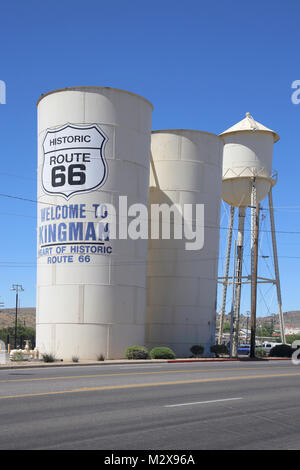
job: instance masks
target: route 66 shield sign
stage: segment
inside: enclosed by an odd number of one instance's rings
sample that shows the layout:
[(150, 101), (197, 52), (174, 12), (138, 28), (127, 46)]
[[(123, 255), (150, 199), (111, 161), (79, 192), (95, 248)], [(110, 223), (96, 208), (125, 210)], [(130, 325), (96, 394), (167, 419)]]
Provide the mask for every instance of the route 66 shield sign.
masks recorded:
[(103, 186), (106, 180), (108, 171), (106, 161), (104, 155), (104, 148), (108, 138), (100, 128), (96, 125), (79, 125), (67, 124), (59, 128), (47, 131), (43, 144), (44, 159), (42, 173), (42, 184), (46, 193), (60, 195), (68, 199), (74, 194), (90, 192)]

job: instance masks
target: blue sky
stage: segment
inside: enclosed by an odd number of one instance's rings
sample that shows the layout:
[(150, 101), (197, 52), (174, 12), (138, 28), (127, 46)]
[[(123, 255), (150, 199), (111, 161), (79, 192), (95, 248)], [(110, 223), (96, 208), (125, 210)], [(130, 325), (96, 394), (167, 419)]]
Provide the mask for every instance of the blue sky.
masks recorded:
[[(276, 223), (278, 231), (300, 232), (300, 203), (298, 192), (300, 170), (299, 147), (300, 107), (291, 103), (291, 83), (300, 78), (298, 45), (300, 40), (299, 25), (300, 4), (297, 0), (281, 1), (252, 0), (252, 2), (187, 0), (183, 2), (164, 0), (147, 2), (139, 0), (106, 2), (101, 0), (71, 1), (15, 1), (1, 3), (0, 12), (0, 79), (5, 81), (7, 86), (7, 105), (0, 105), (0, 169), (1, 193), (32, 199), (36, 199), (36, 101), (42, 93), (61, 87), (81, 85), (111, 86), (135, 92), (150, 100), (154, 104), (153, 129), (168, 128), (190, 128), (219, 133), (244, 117), (245, 112), (249, 110), (256, 119), (279, 133), (282, 139), (275, 146), (273, 167), (279, 172), (279, 180), (274, 192), (274, 204), (276, 208)], [(0, 234), (0, 299), (8, 307), (14, 305), (14, 294), (10, 290), (11, 283), (22, 283), (25, 289), (21, 301), (22, 306), (35, 306), (35, 260), (36, 208), (34, 203), (1, 197), (0, 202), (1, 229)], [(278, 233), (278, 245), (283, 295), (284, 310), (299, 309), (298, 276), (300, 261), (300, 234)], [(259, 314), (268, 314), (265, 303), (259, 299)], [(246, 295), (242, 311), (248, 309)], [(225, 228), (227, 221), (224, 217), (220, 223)], [(274, 302), (268, 304), (272, 311), (275, 306)], [(222, 240), (226, 230), (221, 230)]]

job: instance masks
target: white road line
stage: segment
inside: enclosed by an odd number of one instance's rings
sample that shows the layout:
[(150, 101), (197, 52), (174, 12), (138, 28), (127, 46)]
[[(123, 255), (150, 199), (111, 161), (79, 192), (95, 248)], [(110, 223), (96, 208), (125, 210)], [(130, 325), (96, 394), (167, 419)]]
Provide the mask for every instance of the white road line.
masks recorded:
[[(157, 365), (147, 365), (146, 364), (144, 368), (142, 365), (134, 364), (132, 365), (114, 365), (111, 367), (109, 367), (110, 370), (121, 369), (126, 369), (130, 370), (139, 369), (145, 369), (146, 366), (147, 369), (152, 369), (161, 368), (165, 366)], [(102, 367), (106, 367), (108, 366), (104, 366)]]
[(192, 405), (205, 404), (221, 402), (237, 400), (240, 400), (244, 398), (240, 397), (236, 397), (238, 398), (234, 398), (220, 399), (207, 401), (197, 402), (187, 403), (170, 405), (166, 405), (163, 407), (175, 407)]

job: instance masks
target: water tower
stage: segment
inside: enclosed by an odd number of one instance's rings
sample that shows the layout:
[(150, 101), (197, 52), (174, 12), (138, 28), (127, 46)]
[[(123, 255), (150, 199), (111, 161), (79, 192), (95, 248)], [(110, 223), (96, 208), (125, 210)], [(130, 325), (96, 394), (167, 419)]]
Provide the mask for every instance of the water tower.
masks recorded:
[[(273, 144), (279, 140), (279, 135), (272, 130), (255, 121), (251, 114), (246, 112), (246, 117), (235, 125), (220, 134), (224, 141), (223, 162), (223, 171), (222, 196), (224, 201), (230, 205), (230, 214), (228, 230), (227, 247), (224, 277), (222, 278), (223, 290), (220, 315), (219, 342), (222, 341), (227, 291), (229, 280), (229, 271), (235, 207), (238, 207), (238, 234), (232, 280), (234, 286), (233, 295), (233, 302), (231, 316), (231, 352), (233, 356), (237, 355), (237, 351), (239, 335), (239, 329), (241, 290), (243, 282), (251, 281), (251, 355), (254, 356), (255, 342), (256, 316), (256, 300), (257, 282), (271, 282), (275, 284), (277, 290), (278, 308), (282, 341), (285, 342), (280, 284), (273, 208), (272, 189), (277, 181), (277, 174), (272, 169)], [(259, 203), (268, 195), (275, 273), (275, 279), (266, 280), (257, 277), (258, 242), (259, 224)], [(244, 238), (244, 224), (247, 207), (251, 207), (251, 276), (247, 277), (242, 275)]]

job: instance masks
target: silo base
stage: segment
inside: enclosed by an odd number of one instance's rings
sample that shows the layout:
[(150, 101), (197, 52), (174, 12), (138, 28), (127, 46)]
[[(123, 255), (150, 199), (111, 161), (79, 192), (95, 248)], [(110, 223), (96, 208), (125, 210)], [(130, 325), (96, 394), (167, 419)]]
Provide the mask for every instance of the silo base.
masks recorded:
[(146, 328), (146, 345), (150, 353), (152, 348), (165, 346), (171, 348), (174, 352), (177, 358), (187, 358), (192, 356), (190, 349), (193, 345), (202, 345), (204, 348), (203, 356), (207, 357), (211, 356), (210, 350), (210, 346), (215, 343), (214, 334), (215, 328), (212, 328), (211, 325), (206, 322), (206, 324), (175, 324), (168, 324), (156, 323), (148, 324)]
[(144, 345), (145, 325), (120, 325), (116, 324), (112, 325), (82, 324), (37, 324), (37, 346), (41, 355), (45, 353), (50, 353), (54, 355), (56, 359), (62, 359), (66, 361), (72, 360), (73, 355), (81, 360), (96, 360), (101, 354), (106, 359), (121, 359), (125, 357), (125, 351), (127, 347), (135, 344)]

